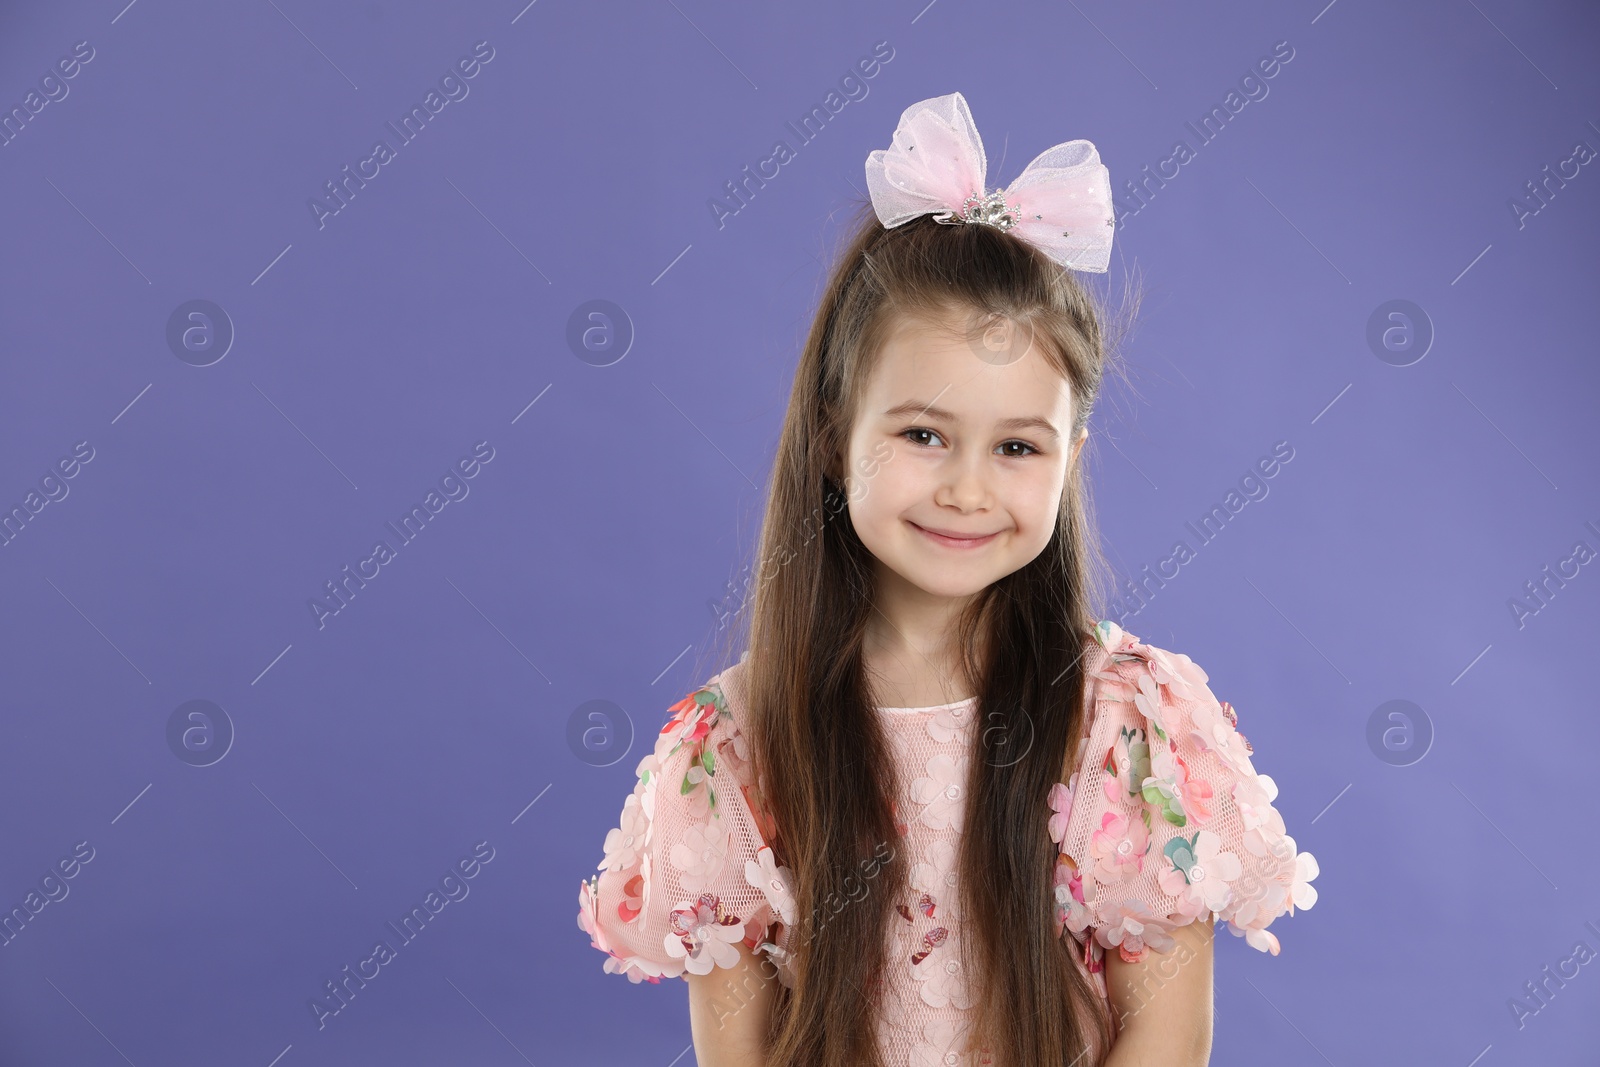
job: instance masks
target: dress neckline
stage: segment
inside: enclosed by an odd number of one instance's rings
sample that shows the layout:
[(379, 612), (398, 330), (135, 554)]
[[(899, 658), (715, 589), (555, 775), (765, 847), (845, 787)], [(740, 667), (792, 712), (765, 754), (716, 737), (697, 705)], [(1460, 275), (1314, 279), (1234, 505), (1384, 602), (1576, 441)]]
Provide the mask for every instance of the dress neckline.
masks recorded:
[(975, 695), (961, 700), (932, 706), (918, 707), (908, 707), (878, 706), (879, 711), (898, 714), (910, 714), (941, 711), (952, 709), (970, 704), (977, 700)]

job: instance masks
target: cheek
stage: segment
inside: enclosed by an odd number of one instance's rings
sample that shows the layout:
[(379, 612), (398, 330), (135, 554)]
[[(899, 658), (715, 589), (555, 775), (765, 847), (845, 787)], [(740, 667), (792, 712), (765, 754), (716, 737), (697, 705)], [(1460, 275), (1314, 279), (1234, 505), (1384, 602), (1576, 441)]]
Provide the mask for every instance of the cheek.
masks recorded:
[(1041, 545), (1049, 540), (1057, 524), (1065, 486), (1061, 471), (1041, 471), (1038, 477), (1019, 482), (1013, 486), (1014, 492), (1011, 496), (1010, 505), (1013, 515), (1022, 528), (1025, 541)]
[(856, 485), (851, 492), (851, 512), (858, 525), (876, 522), (894, 521), (918, 499), (918, 494), (926, 491), (919, 484), (914, 464), (898, 454), (892, 454), (886, 459), (880, 459), (869, 475), (853, 472)]
[(850, 498), (848, 508), (852, 522), (858, 532), (875, 530), (892, 521), (895, 513), (881, 475), (872, 479), (861, 479)]

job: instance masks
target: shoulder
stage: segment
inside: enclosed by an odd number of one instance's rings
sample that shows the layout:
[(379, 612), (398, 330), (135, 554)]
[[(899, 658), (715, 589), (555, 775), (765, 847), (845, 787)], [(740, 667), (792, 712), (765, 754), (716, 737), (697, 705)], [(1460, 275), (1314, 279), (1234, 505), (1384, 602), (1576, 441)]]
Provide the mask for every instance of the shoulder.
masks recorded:
[[(1238, 728), (1238, 714), (1230, 703), (1219, 700), (1211, 690), (1209, 674), (1188, 655), (1144, 643), (1112, 621), (1102, 619), (1094, 629), (1095, 642), (1100, 651), (1098, 666), (1091, 674), (1096, 702), (1106, 700), (1132, 705), (1152, 733), (1168, 743), (1195, 743), (1206, 749), (1215, 748), (1222, 760), (1238, 773), (1254, 773), (1249, 761), (1254, 749)], [(1173, 731), (1182, 724), (1197, 736), (1172, 738)]]
[(597, 872), (580, 884), (578, 925), (607, 956), (606, 970), (641, 982), (708, 972), (738, 963), (737, 942), (743, 941), (749, 950), (779, 948), (766, 942), (776, 920), (789, 921), (792, 909), (789, 874), (775, 860), (747, 771), (749, 754), (738, 726), (738, 674), (724, 670), (670, 705), (653, 747), (638, 764), (636, 786), (626, 798), (616, 827), (607, 834)]
[[(1196, 699), (1210, 695), (1208, 674), (1187, 655), (1144, 643), (1112, 621), (1102, 620), (1096, 624), (1094, 631), (1095, 644), (1100, 651), (1095, 677), (1110, 686), (1113, 695), (1131, 697), (1139, 691), (1149, 692), (1149, 683), (1170, 686), (1174, 697)], [(1149, 678), (1148, 684), (1140, 680)]]
[(735, 763), (734, 770), (742, 772), (749, 758), (748, 744), (742, 725), (744, 718), (744, 659), (711, 677), (667, 708), (667, 717), (655, 740), (654, 749), (640, 768), (652, 762), (663, 768), (684, 750), (694, 754), (727, 750)]
[(740, 722), (743, 717), (742, 664), (737, 664), (714, 675), (666, 708), (667, 717), (654, 738), (653, 748), (637, 764), (636, 774), (645, 799), (653, 799), (662, 782), (673, 802), (688, 804), (699, 818), (718, 818), (722, 812), (718, 810), (719, 784), (733, 785), (748, 793), (751, 752)]
[(1070, 813), (1062, 839), (1064, 893), (1062, 918), (1078, 935), (1091, 926), (1100, 945), (1119, 948), (1125, 962), (1143, 958), (1146, 947), (1168, 951), (1173, 928), (1198, 919), (1223, 919), (1253, 947), (1276, 954), (1279, 942), (1266, 928), (1278, 914), (1310, 907), (1317, 895), (1309, 883), (1318, 873), (1314, 856), (1298, 850), (1274, 804), (1278, 785), (1252, 765), (1254, 749), (1239, 731), (1236, 711), (1212, 693), (1206, 672), (1186, 655), (1145, 644), (1112, 622), (1100, 622), (1095, 629), (1094, 718), (1071, 786)]

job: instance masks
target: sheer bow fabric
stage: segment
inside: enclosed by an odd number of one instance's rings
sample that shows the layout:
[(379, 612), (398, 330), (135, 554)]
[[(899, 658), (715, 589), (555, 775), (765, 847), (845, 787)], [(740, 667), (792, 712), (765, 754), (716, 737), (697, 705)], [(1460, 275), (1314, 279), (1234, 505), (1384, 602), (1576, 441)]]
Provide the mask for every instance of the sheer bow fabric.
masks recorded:
[(1080, 139), (1063, 142), (1037, 155), (1008, 187), (988, 192), (985, 186), (987, 159), (965, 98), (959, 92), (916, 102), (903, 112), (889, 148), (871, 151), (866, 161), (866, 179), (874, 208), (883, 226), (892, 228), (928, 212), (946, 224), (978, 223), (992, 225), (1035, 245), (1058, 264), (1077, 271), (1106, 272), (1115, 228), (1109, 174), (1091, 141)]

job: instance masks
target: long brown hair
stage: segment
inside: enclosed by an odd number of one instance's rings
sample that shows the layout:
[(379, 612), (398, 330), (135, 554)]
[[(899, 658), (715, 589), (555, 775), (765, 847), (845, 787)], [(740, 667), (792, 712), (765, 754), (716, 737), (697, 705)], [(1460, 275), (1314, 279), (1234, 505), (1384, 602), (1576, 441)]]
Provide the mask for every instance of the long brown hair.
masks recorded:
[[(772, 473), (749, 595), (746, 722), (758, 780), (777, 834), (773, 848), (795, 877), (794, 988), (778, 990), (767, 1047), (767, 1067), (882, 1067), (876, 1044), (878, 992), (886, 976), (886, 931), (908, 886), (910, 859), (900, 847), (890, 800), (900, 794), (893, 760), (864, 669), (863, 639), (874, 602), (874, 561), (848, 521), (846, 451), (857, 404), (888, 326), (897, 315), (956, 308), (1022, 325), (1070, 383), (1075, 416), (1068, 444), (1088, 421), (1116, 346), (1109, 334), (1131, 321), (1136, 297), (1115, 317), (1070, 273), (1021, 240), (984, 224), (944, 225), (926, 216), (887, 230), (863, 202), (846, 245), (830, 273), (796, 371)], [(1076, 941), (1055, 935), (1053, 876), (1057, 850), (1048, 833), (1048, 790), (1065, 777), (1083, 725), (1086, 645), (1108, 585), (1080, 455), (1068, 474), (1054, 535), (1036, 559), (978, 594), (958, 622), (960, 656), (979, 699), (965, 829), (958, 851), (968, 969), (977, 999), (972, 1048), (989, 1047), (997, 1067), (1097, 1066), (1112, 1042), (1111, 1022), (1075, 953)], [(864, 865), (876, 873), (861, 890)]]

